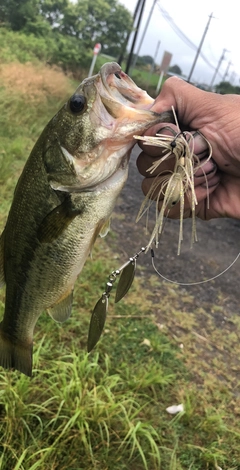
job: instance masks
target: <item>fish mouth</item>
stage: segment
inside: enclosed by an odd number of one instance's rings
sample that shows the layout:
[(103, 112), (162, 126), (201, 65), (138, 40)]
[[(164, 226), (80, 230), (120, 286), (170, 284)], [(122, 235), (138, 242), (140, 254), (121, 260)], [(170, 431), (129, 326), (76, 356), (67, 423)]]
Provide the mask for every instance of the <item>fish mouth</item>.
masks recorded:
[[(149, 128), (163, 120), (163, 116), (150, 110), (154, 100), (145, 91), (138, 87), (128, 75), (124, 73), (118, 63), (112, 62), (103, 65), (98, 74), (85, 80), (79, 91), (84, 94), (89, 101), (88, 111), (89, 111), (87, 132), (90, 128), (90, 138), (84, 140), (80, 150), (76, 153), (73, 165), (76, 173), (78, 182), (76, 188), (84, 191), (97, 189), (101, 183), (105, 185), (111, 184), (115, 185), (115, 179), (111, 177), (117, 172), (122, 182), (127, 175), (128, 165), (131, 150), (136, 142), (134, 135), (141, 135)], [(71, 153), (69, 159), (66, 152), (63, 152), (71, 162)], [(170, 120), (166, 120), (164, 115), (164, 123)]]
[(138, 87), (134, 82), (127, 74), (123, 72), (119, 64), (112, 62), (103, 65), (100, 70), (99, 75), (100, 79), (97, 85), (101, 100), (107, 111), (112, 117), (117, 118), (122, 116), (123, 107), (131, 108), (137, 110), (149, 110), (151, 107), (154, 101), (147, 93), (147, 92)]

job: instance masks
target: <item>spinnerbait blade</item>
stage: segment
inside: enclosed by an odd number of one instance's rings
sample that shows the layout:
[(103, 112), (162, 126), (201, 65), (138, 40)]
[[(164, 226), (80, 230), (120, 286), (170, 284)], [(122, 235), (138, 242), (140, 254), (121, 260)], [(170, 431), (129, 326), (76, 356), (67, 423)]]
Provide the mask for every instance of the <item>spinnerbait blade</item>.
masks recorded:
[(89, 352), (93, 349), (99, 340), (103, 331), (103, 330), (105, 323), (108, 307), (108, 299), (107, 295), (103, 294), (96, 304), (92, 313), (91, 319), (89, 327), (88, 337), (87, 350)]
[(108, 301), (113, 285), (120, 274), (121, 274), (118, 285), (115, 300), (116, 303), (126, 295), (132, 284), (134, 279), (136, 267), (136, 261), (140, 254), (144, 253), (146, 251), (146, 247), (142, 247), (141, 250), (132, 257), (118, 269), (114, 271), (110, 274), (108, 278), (108, 282), (106, 283), (105, 290), (93, 309), (89, 328), (87, 349), (89, 353), (95, 346), (99, 340), (103, 330), (106, 318), (108, 307)]
[(133, 282), (135, 276), (136, 266), (136, 257), (134, 258), (130, 258), (129, 262), (123, 269), (120, 276), (117, 287), (116, 292), (115, 299), (115, 303), (119, 302), (127, 293), (131, 286)]

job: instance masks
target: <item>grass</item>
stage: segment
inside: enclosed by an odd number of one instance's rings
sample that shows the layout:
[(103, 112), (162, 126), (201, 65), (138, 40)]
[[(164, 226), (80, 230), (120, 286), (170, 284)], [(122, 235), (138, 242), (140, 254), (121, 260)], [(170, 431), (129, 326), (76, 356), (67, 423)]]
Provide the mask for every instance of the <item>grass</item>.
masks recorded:
[[(145, 289), (145, 278), (136, 278), (128, 295), (116, 306), (110, 297), (109, 312), (103, 337), (91, 355), (86, 353), (87, 334), (91, 310), (101, 294), (108, 275), (118, 264), (105, 239), (97, 241), (92, 260), (88, 260), (75, 287), (74, 303), (72, 317), (61, 327), (43, 313), (37, 325), (34, 337), (34, 370), (32, 380), (14, 371), (0, 371), (0, 470), (149, 470), (240, 470), (239, 395), (239, 360), (240, 354), (239, 337), (240, 321), (236, 313), (225, 328), (225, 335), (216, 327), (214, 317), (217, 309), (223, 308), (222, 300), (209, 311), (203, 307), (196, 307), (195, 300), (182, 289), (162, 283), (159, 290), (159, 283), (154, 276), (148, 280), (150, 289)], [(0, 102), (1, 163), (0, 226), (4, 226), (17, 178), (33, 144), (41, 130), (60, 105), (74, 88), (66, 77), (52, 79), (53, 94), (50, 88), (38, 99), (31, 88), (36, 82), (39, 69), (27, 65), (25, 70), (28, 77), (31, 69), (31, 79), (25, 92), (20, 94), (16, 82), (1, 77)], [(166, 412), (167, 406), (183, 403), (184, 411), (174, 416)], [(0, 317), (4, 310), (4, 290), (0, 294)], [(204, 324), (205, 336), (199, 335), (199, 317)], [(157, 321), (159, 305), (161, 305), (161, 324)], [(67, 84), (55, 91), (63, 78)], [(42, 67), (42, 76), (50, 69)]]

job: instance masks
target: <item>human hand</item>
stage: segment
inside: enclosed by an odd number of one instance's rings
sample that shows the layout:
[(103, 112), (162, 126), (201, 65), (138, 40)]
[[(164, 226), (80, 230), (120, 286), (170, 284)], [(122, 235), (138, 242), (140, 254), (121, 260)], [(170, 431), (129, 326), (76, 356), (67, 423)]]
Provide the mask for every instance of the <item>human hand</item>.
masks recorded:
[[(196, 209), (196, 216), (206, 220), (218, 217), (225, 217), (240, 218), (240, 95), (220, 95), (203, 91), (173, 76), (166, 81), (160, 94), (155, 101), (151, 109), (156, 112), (161, 113), (174, 107), (178, 118), (180, 129), (193, 131), (194, 139), (194, 151), (203, 162), (206, 158), (208, 149), (206, 141), (200, 135), (194, 131), (199, 130), (212, 146), (212, 159), (206, 162), (204, 166), (196, 172), (194, 180), (195, 191), (198, 202)], [(138, 158), (137, 165), (140, 172), (145, 178), (142, 185), (144, 194), (147, 194), (158, 171), (151, 174), (146, 171), (162, 153), (159, 147), (147, 146), (141, 143), (139, 144), (143, 151)], [(169, 218), (179, 218), (179, 205), (175, 205), (169, 212)], [(184, 217), (191, 216), (190, 202), (186, 199), (184, 206)], [(161, 164), (161, 171), (172, 169), (170, 159)], [(148, 130), (145, 135), (155, 135), (159, 130), (159, 125)], [(175, 130), (176, 126), (170, 126)], [(209, 197), (209, 209), (207, 203)], [(168, 135), (170, 131), (165, 131)], [(208, 184), (206, 186), (206, 176)]]

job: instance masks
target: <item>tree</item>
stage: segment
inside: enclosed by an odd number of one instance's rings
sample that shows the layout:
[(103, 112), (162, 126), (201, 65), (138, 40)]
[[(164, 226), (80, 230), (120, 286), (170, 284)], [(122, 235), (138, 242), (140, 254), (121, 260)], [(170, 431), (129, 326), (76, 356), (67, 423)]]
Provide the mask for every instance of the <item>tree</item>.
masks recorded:
[(217, 85), (215, 87), (216, 92), (220, 94), (240, 94), (240, 89), (237, 85), (236, 87), (231, 84), (231, 83), (226, 81), (222, 81)]
[(41, 14), (39, 1), (35, 0), (0, 0), (0, 24), (8, 27), (14, 31), (19, 31), (32, 32), (35, 34), (40, 33), (38, 34), (43, 35), (50, 31), (50, 29), (47, 22), (46, 22)]
[(142, 61), (146, 64), (151, 65), (152, 65), (154, 60), (152, 56), (148, 55), (143, 55), (145, 56), (141, 56)]
[(71, 35), (79, 38), (85, 45), (85, 47), (92, 48), (96, 42), (101, 42), (104, 52), (114, 56), (118, 55), (124, 43), (126, 37), (132, 26), (132, 17), (128, 10), (116, 0), (78, 0), (76, 4), (70, 3), (66, 9), (59, 28), (63, 34)]
[(39, 0), (39, 5), (41, 13), (46, 20), (48, 21), (52, 28), (58, 28), (69, 4), (69, 0)]
[(168, 70), (170, 72), (178, 75), (182, 75), (182, 71), (180, 67), (177, 65), (172, 65), (174, 66), (170, 66)]
[(100, 38), (100, 42), (103, 46), (103, 51), (110, 55), (115, 57), (119, 56), (128, 34), (132, 30), (133, 24), (132, 16), (124, 6), (119, 4), (116, 0), (108, 0), (110, 7), (109, 15), (107, 21), (107, 27), (104, 33)]
[(104, 52), (115, 57), (119, 54), (128, 33), (132, 27), (132, 16), (128, 10), (116, 0), (78, 0), (74, 3), (70, 0), (0, 0), (0, 26), (4, 26), (15, 31), (21, 31), (27, 34), (33, 34), (38, 37), (42, 36), (50, 40), (55, 42), (54, 56), (58, 63), (60, 62), (65, 65), (74, 63), (75, 57), (79, 61), (81, 57), (86, 58), (96, 42), (100, 42)]

